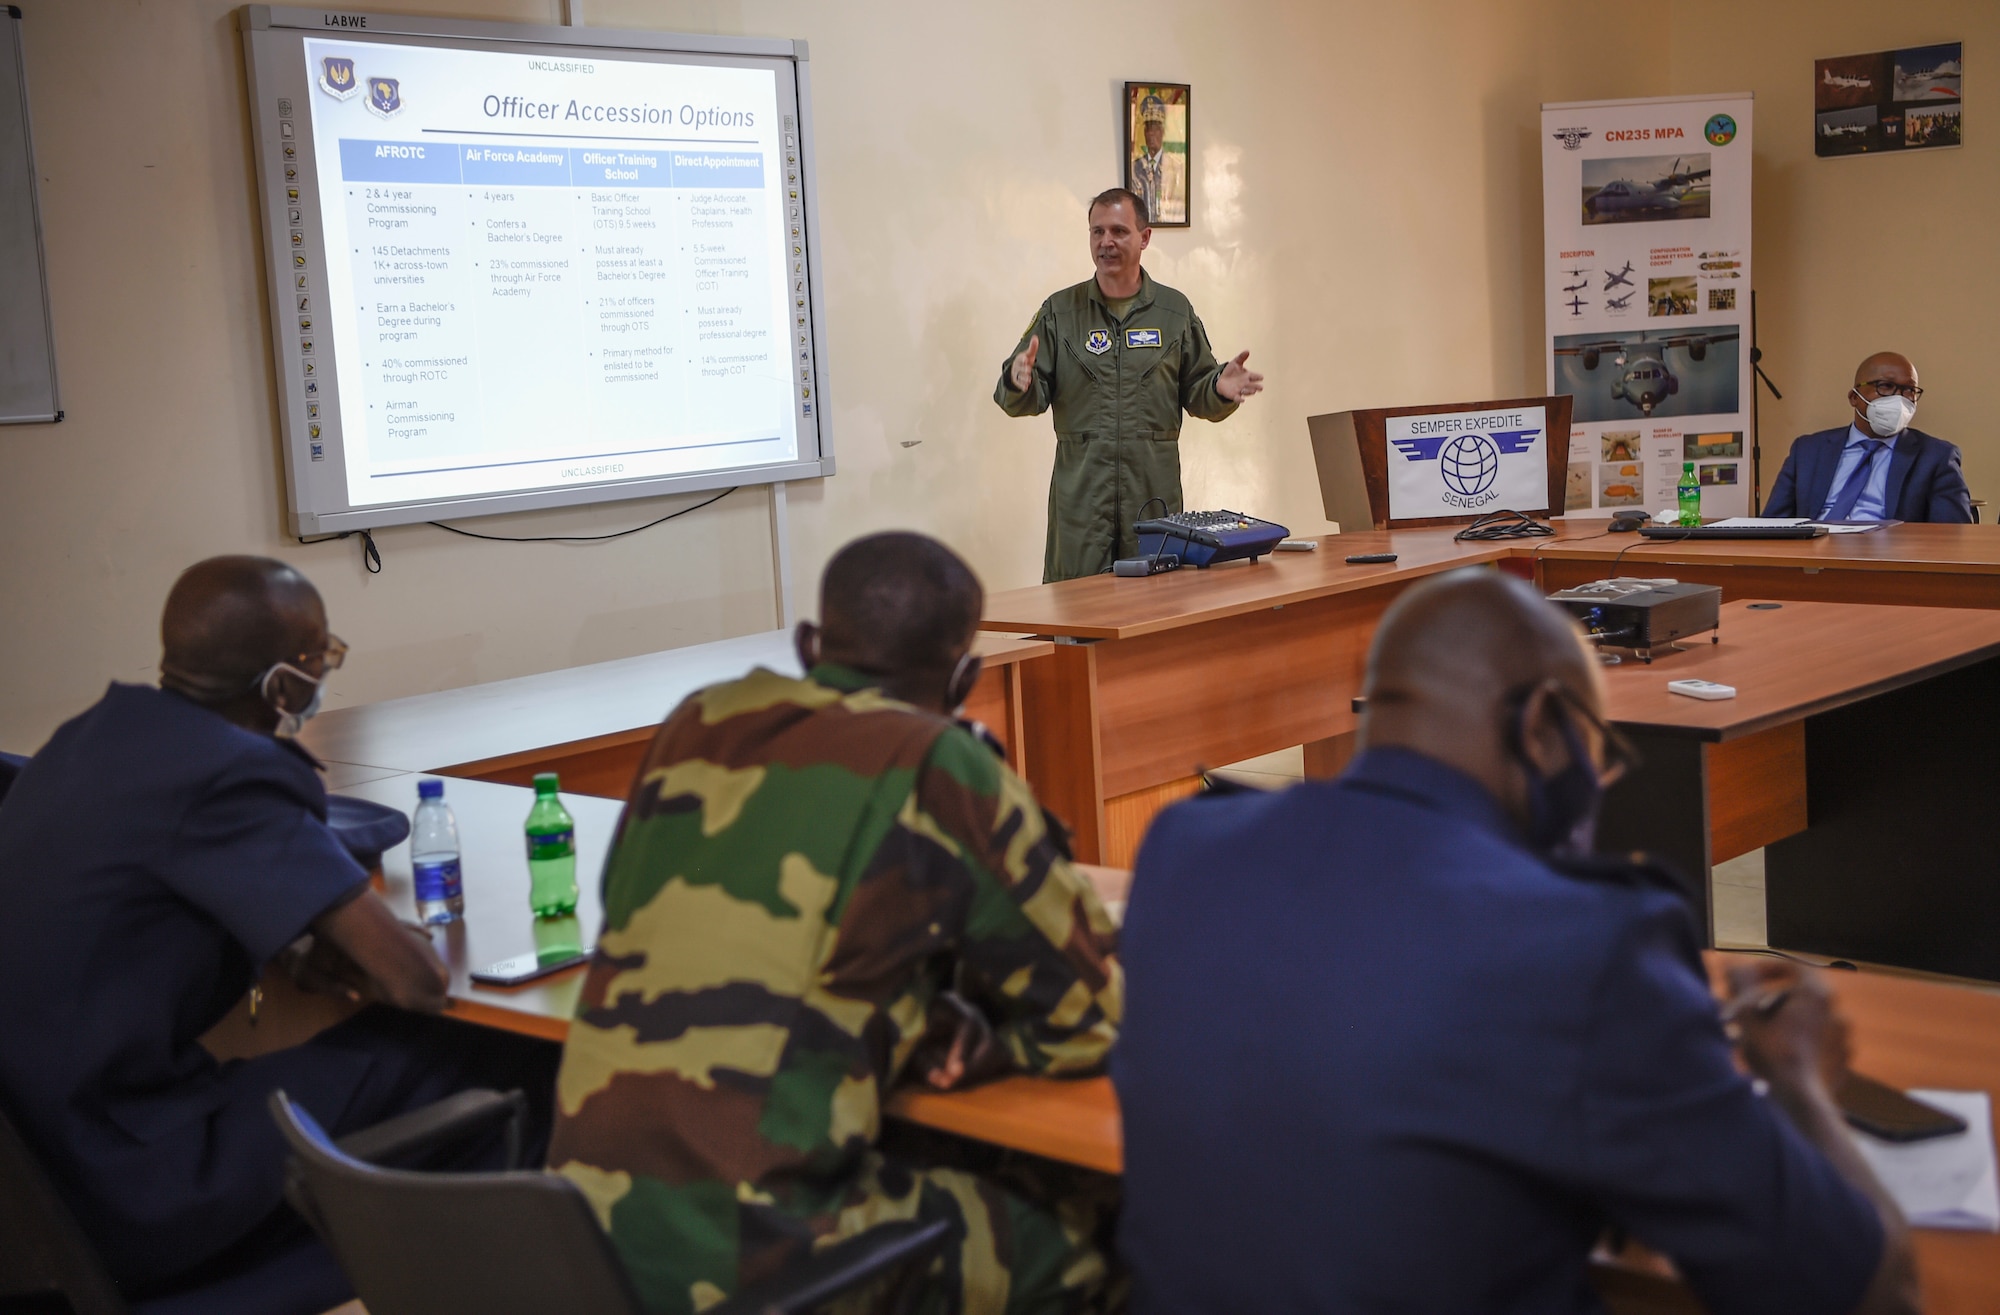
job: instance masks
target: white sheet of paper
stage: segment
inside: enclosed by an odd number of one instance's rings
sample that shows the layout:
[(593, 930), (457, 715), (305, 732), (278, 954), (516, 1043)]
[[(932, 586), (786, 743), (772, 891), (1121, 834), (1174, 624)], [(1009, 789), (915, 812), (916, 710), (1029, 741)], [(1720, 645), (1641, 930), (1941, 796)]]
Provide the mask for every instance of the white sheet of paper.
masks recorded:
[(1879, 523), (1855, 524), (1833, 523), (1817, 523), (1821, 525), (1831, 535), (1854, 534), (1870, 532), (1883, 528)]
[(1961, 1117), (1970, 1125), (1965, 1133), (1912, 1143), (1890, 1143), (1857, 1131), (1852, 1135), (1863, 1156), (1914, 1226), (1954, 1230), (2000, 1232), (2000, 1177), (1997, 1173), (1989, 1093), (1912, 1089), (1908, 1095)]
[(1390, 519), (1399, 520), (1481, 514), (1503, 509), (1534, 511), (1548, 509), (1546, 408), (1533, 406), (1485, 412), (1432, 413), (1386, 418)]

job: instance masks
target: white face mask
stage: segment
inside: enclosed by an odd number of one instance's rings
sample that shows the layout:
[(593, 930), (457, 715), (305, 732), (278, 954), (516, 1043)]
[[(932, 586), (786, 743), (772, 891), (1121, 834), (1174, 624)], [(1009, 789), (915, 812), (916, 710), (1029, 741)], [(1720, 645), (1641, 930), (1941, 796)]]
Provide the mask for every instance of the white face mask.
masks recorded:
[[(288, 738), (295, 737), (304, 724), (313, 718), (321, 708), (324, 691), (324, 678), (314, 678), (288, 663), (277, 663), (270, 668), (259, 678), (260, 695), (278, 711), (279, 719), (273, 733), (280, 737)], [(306, 707), (295, 711), (278, 707), (273, 697), (273, 680), (281, 671), (312, 685), (313, 693)]]
[[(1898, 394), (1866, 400), (1866, 415), (1870, 425), (1878, 436), (1891, 437), (1899, 434), (1908, 427), (1915, 415), (1915, 404)], [(1856, 389), (1855, 396), (1861, 396)]]

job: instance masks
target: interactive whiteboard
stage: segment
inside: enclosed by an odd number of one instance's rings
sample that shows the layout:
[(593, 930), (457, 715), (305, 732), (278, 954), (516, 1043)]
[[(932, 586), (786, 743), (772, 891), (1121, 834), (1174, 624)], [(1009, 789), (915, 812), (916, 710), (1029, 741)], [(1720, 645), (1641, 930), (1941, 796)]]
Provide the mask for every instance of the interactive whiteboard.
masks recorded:
[(244, 14), (294, 531), (301, 534), (829, 475), (834, 467), (825, 418), (806, 53), (803, 43), (506, 25), (252, 6)]

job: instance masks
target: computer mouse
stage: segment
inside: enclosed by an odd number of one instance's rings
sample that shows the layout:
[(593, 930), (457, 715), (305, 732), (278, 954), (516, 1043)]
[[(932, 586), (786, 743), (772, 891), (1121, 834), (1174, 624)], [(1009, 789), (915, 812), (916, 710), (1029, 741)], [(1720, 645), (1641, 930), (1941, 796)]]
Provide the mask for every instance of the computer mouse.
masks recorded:
[(1609, 532), (1626, 533), (1635, 532), (1644, 525), (1650, 522), (1652, 516), (1642, 511), (1624, 511), (1614, 514), (1609, 526)]

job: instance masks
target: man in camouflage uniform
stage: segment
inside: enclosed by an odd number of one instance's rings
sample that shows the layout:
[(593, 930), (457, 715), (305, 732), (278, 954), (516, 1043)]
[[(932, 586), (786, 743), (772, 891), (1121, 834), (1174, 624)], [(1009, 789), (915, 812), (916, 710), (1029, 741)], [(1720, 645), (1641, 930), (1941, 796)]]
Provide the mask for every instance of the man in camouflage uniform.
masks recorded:
[(1184, 413), (1219, 422), (1262, 388), (1262, 375), (1246, 368), (1248, 351), (1218, 365), (1202, 324), (1184, 294), (1154, 282), (1139, 265), (1151, 233), (1143, 205), (1130, 190), (1115, 187), (1094, 198), (1088, 212), (1095, 277), (1056, 293), (1043, 303), (1002, 372), (994, 393), (996, 403), (1012, 417), (1036, 416), (1053, 406), (1058, 448), (1050, 487), (1044, 582), (1104, 573), (1117, 558), (1137, 555), (1137, 537), (1131, 526), (1145, 515), (1183, 510), (1178, 444)]
[[(932, 1295), (950, 1310), (995, 1312), (1084, 1310), (1107, 1277), (1081, 1202), (1037, 1202), (961, 1170), (900, 1164), (877, 1149), (885, 1096), (911, 1070), (945, 1086), (989, 1052), (1030, 1073), (1079, 1073), (1098, 1066), (1114, 1040), (1123, 1000), (1112, 925), (1092, 889), (1063, 855), (1028, 787), (969, 730), (950, 719), (978, 675), (969, 647), (983, 598), (976, 577), (948, 548), (916, 534), (882, 534), (852, 543), (830, 562), (821, 588), (824, 631), (800, 625), (801, 680), (763, 670), (690, 696), (660, 727), (634, 785), (605, 874), (605, 924), (564, 1054), (550, 1164), (589, 1196), (651, 1310), (698, 1311), (818, 1247), (889, 1220), (944, 1217), (956, 1226)], [(916, 1058), (928, 1020), (961, 969), (995, 1016), (983, 1037), (960, 1032), (941, 1063)]]

